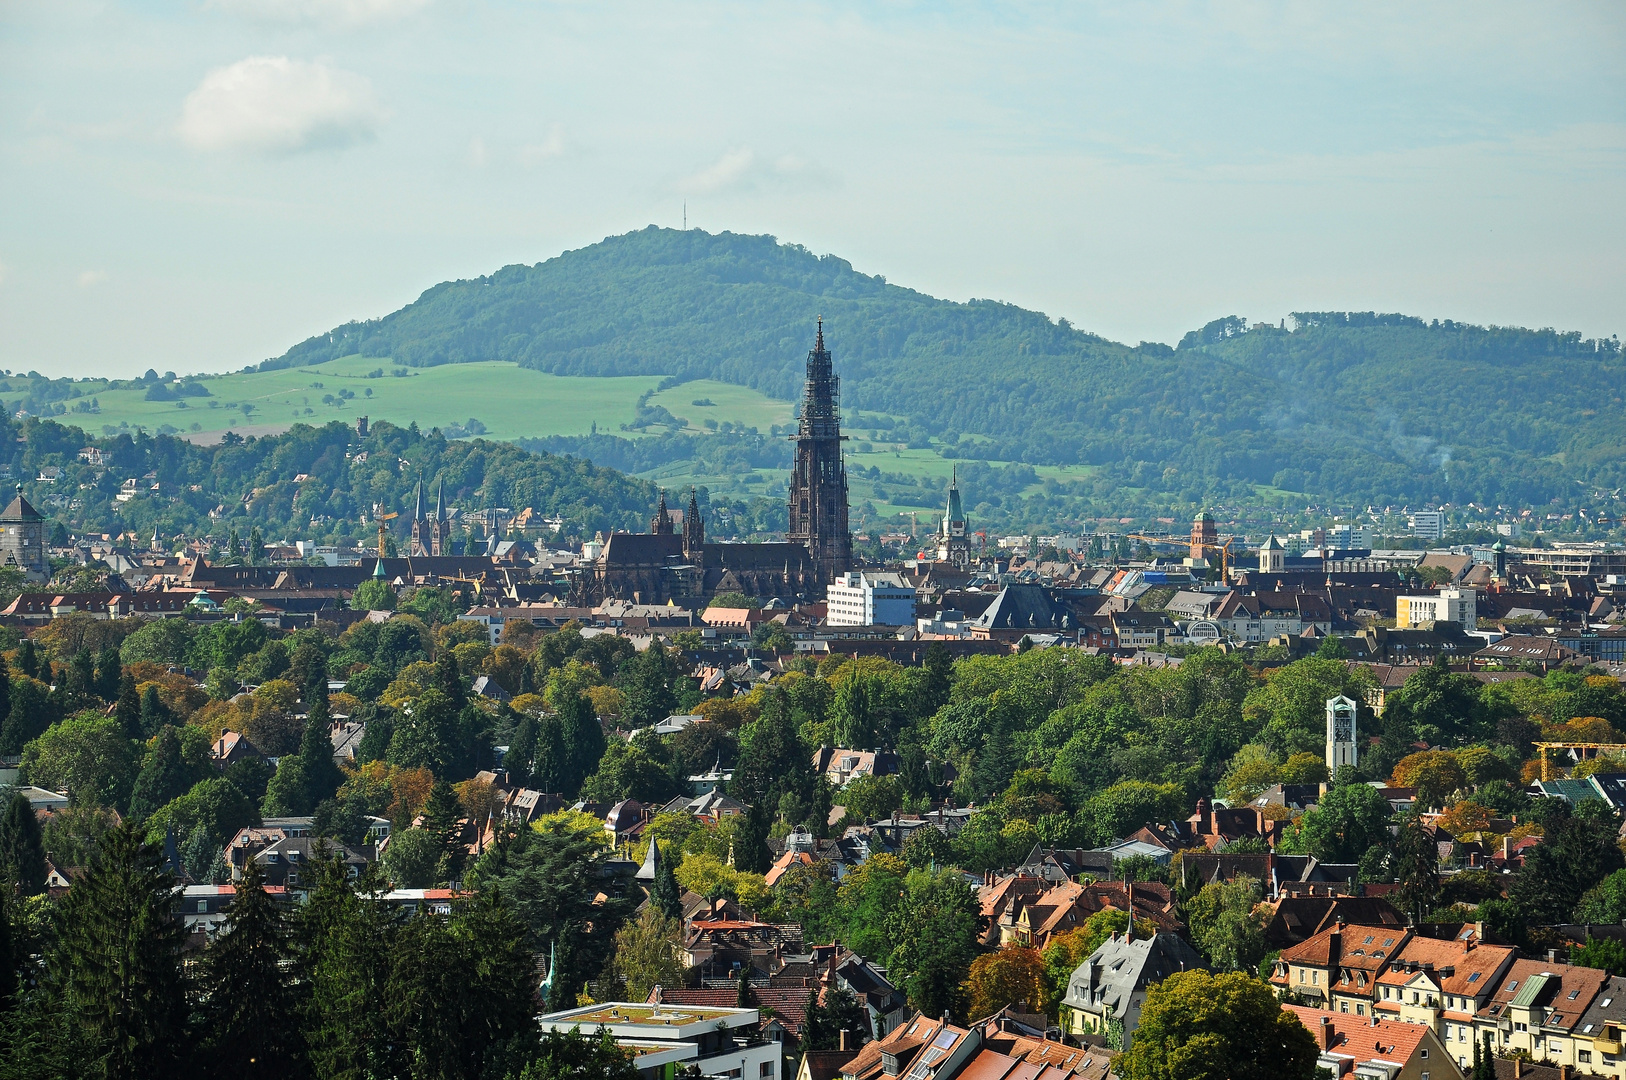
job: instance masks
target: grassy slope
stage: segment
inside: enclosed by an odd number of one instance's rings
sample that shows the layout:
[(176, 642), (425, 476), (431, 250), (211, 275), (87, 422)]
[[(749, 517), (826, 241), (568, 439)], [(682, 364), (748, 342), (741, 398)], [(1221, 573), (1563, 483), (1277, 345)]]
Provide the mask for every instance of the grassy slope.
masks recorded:
[[(101, 414), (65, 417), (93, 432), (122, 423), (154, 430), (168, 424), (181, 431), (209, 432), (275, 424), (285, 428), (298, 420), (317, 424), (336, 417), (349, 421), (362, 414), (404, 426), (415, 420), (423, 430), (478, 419), (487, 426), (487, 437), (501, 439), (550, 434), (586, 434), (594, 423), (610, 431), (633, 419), (637, 397), (660, 382), (652, 376), (597, 378), (556, 376), (499, 361), (410, 370), (407, 376), (376, 378), (365, 377), (380, 366), (377, 360), (346, 358), (307, 368), (233, 374), (199, 379), (216, 396), (187, 399), (185, 410), (169, 402), (148, 402), (138, 390), (97, 391), (87, 383), (83, 393), (98, 398)], [(322, 404), (323, 396), (337, 396), (342, 387), (357, 395), (334, 406)], [(741, 415), (756, 415), (762, 407), (741, 403)], [(238, 405), (252, 403), (254, 410), (246, 419)]]

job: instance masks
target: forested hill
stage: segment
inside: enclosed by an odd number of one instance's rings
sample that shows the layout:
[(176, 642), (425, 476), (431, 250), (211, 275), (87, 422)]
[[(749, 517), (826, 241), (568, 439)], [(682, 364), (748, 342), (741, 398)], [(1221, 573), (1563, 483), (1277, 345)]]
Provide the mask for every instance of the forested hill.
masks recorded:
[[(575, 531), (636, 528), (646, 522), (657, 493), (653, 485), (577, 458), (530, 452), (506, 443), (471, 440), (448, 441), (440, 432), (376, 423), (364, 440), (340, 421), (316, 427), (299, 423), (286, 433), (258, 438), (229, 435), (224, 444), (205, 448), (171, 436), (140, 433), (93, 439), (77, 427), (31, 417), (18, 426), (0, 417), (0, 445), (11, 446), (11, 476), (58, 475), (54, 482), (31, 484), (30, 495), (41, 511), (82, 532), (131, 531), (144, 538), (156, 528), (165, 538), (181, 532), (194, 536), (261, 531), (265, 539), (372, 537), (369, 521), (375, 503), (402, 515), (390, 525), (398, 539), (406, 535), (414, 490), (421, 475), (432, 494), (444, 480), (447, 505), (473, 511), (489, 507), (532, 508), (544, 516), (562, 516)], [(87, 445), (102, 449), (106, 465), (89, 465), (79, 453)], [(119, 501), (124, 479), (137, 478), (136, 497)]]
[(815, 316), (824, 315), (847, 406), (900, 417), (909, 442), (938, 445), (947, 456), (1098, 465), (1097, 494), (1130, 488), (1167, 503), (1251, 498), (1262, 484), (1352, 503), (1585, 501), (1593, 489), (1626, 486), (1620, 343), (1547, 331), (1487, 328), (1394, 315), (1299, 313), (1291, 330), (1224, 318), (1186, 336), (1179, 346), (1117, 344), (1037, 313), (996, 301), (946, 302), (855, 271), (848, 262), (765, 237), (649, 228), (528, 266), (510, 266), (484, 278), (439, 284), (399, 312), (308, 339), (268, 366), (302, 365), (359, 353), (413, 366), (501, 359), (563, 375), (661, 374), (732, 381), (790, 400), (797, 395)]

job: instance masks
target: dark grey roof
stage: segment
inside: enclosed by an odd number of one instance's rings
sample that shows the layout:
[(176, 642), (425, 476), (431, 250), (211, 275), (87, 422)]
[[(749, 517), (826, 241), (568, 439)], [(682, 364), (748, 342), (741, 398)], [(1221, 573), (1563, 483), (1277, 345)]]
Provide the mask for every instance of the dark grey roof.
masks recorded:
[(1046, 589), (1041, 586), (1013, 584), (1002, 589), (993, 602), (973, 623), (979, 627), (989, 629), (1023, 630), (1030, 629), (1072, 629), (1075, 624), (1071, 613), (1064, 607), (1054, 602)]
[(1071, 974), (1065, 1001), (1068, 1005), (1094, 1012), (1109, 1012), (1120, 1019), (1127, 1016), (1131, 995), (1180, 971), (1208, 968), (1203, 958), (1183, 939), (1173, 934), (1160, 933), (1150, 938), (1126, 939), (1115, 933)]

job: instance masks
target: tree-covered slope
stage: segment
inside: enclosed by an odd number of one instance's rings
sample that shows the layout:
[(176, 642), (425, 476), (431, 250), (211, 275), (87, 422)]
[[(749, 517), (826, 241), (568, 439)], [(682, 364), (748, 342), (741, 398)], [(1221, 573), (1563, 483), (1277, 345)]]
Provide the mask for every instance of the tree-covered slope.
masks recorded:
[(1225, 318), (1187, 336), (1179, 348), (1120, 345), (1007, 303), (943, 301), (855, 271), (848, 262), (764, 237), (647, 228), (530, 266), (512, 266), (477, 280), (442, 283), (396, 313), (309, 339), (268, 365), (304, 365), (358, 353), (412, 366), (502, 359), (562, 375), (658, 374), (727, 380), (792, 400), (797, 394), (815, 315), (823, 314), (849, 407), (901, 416), (911, 442), (936, 441), (948, 456), (1099, 465), (1097, 492), (1130, 487), (1174, 503), (1250, 497), (1256, 485), (1272, 485), (1351, 502), (1544, 502), (1626, 484), (1620, 419), (1622, 361), (1617, 340), (1585, 341), (1576, 334), (1478, 327), (1388, 315), (1302, 314), (1292, 332)]
[[(405, 535), (415, 487), (421, 475), (432, 494), (444, 480), (447, 504), (469, 510), (531, 507), (544, 516), (561, 516), (577, 531), (640, 527), (656, 499), (653, 485), (577, 458), (530, 452), (508, 443), (447, 439), (439, 433), (378, 423), (364, 440), (340, 421), (317, 427), (301, 424), (281, 435), (245, 439), (232, 435), (221, 445), (205, 447), (175, 437), (142, 433), (92, 439), (80, 428), (31, 417), (19, 426), (0, 419), (0, 445), (11, 446), (11, 475), (30, 478), (55, 472), (55, 481), (29, 483), (29, 495), (42, 512), (84, 532), (131, 531), (144, 538), (155, 528), (166, 537), (183, 531), (192, 536), (261, 530), (266, 539), (372, 537), (371, 512), (376, 503), (403, 516), (390, 525), (398, 537)], [(98, 446), (106, 456), (103, 466), (82, 461), (78, 452), (86, 446)], [(136, 478), (137, 496), (121, 502), (117, 497), (126, 478)]]

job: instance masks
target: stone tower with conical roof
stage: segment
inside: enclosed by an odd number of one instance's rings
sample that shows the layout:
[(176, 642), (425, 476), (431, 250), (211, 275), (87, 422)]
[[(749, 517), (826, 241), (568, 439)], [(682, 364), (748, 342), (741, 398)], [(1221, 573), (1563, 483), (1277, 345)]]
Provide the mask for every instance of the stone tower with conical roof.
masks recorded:
[(19, 483), (14, 499), (0, 514), (0, 566), (19, 569), (31, 580), (38, 582), (49, 581), (51, 574), (45, 551), (44, 519), (26, 499)]

